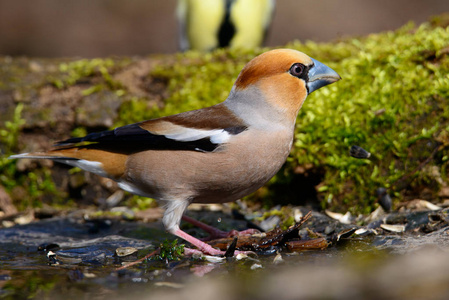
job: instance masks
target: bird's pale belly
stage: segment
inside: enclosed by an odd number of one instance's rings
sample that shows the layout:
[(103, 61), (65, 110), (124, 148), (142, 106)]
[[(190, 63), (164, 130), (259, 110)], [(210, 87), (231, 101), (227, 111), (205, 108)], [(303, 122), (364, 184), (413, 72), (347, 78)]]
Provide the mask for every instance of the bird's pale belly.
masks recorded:
[[(260, 172), (257, 167), (249, 166), (239, 174), (231, 174), (222, 178), (214, 178), (203, 183), (200, 182), (195, 189), (196, 193), (192, 198), (192, 202), (201, 203), (221, 203), (234, 201), (252, 193), (262, 186), (267, 182), (275, 175), (282, 165), (282, 164), (277, 166), (271, 165), (265, 165), (263, 172)], [(267, 164), (271, 164), (268, 161)]]
[(132, 157), (140, 164), (133, 163), (134, 167), (127, 172), (121, 182), (120, 187), (133, 193), (165, 201), (176, 200), (186, 200), (199, 203), (221, 203), (234, 201), (255, 191), (262, 186), (276, 174), (283, 164), (289, 152), (290, 148), (285, 147), (284, 149), (278, 148), (273, 151), (255, 154), (250, 151), (241, 151), (239, 157), (231, 157), (225, 153), (205, 153), (190, 151), (174, 156), (136, 154)]

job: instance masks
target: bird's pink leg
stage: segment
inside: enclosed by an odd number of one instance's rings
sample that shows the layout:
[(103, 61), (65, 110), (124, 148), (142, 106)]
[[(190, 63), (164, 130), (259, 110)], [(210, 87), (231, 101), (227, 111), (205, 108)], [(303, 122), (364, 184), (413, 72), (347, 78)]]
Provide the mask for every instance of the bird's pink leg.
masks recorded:
[(203, 253), (211, 255), (223, 255), (226, 253), (225, 252), (214, 248), (208, 244), (190, 235), (179, 229), (178, 229), (172, 233), (190, 243), (196, 247)]
[(232, 230), (228, 232), (225, 232), (199, 221), (185, 215), (183, 215), (182, 218), (185, 221), (201, 229), (210, 234), (210, 237), (207, 238), (207, 240), (222, 238), (232, 237), (246, 235), (251, 235), (256, 233), (260, 233), (260, 231), (256, 229), (247, 229), (243, 231)]
[[(164, 225), (168, 232), (190, 243), (199, 249), (203, 253), (213, 255), (224, 255), (226, 252), (219, 250), (214, 248), (208, 244), (190, 235), (183, 231), (179, 228), (179, 224), (185, 210), (189, 203), (189, 201), (183, 200), (172, 200), (167, 202), (166, 209), (162, 220)], [(200, 223), (209, 229), (212, 228), (212, 231), (217, 230), (217, 229), (197, 221), (195, 222)], [(248, 252), (242, 252), (236, 251), (235, 254), (244, 253), (250, 253)], [(194, 220), (192, 219), (187, 217), (188, 220)]]

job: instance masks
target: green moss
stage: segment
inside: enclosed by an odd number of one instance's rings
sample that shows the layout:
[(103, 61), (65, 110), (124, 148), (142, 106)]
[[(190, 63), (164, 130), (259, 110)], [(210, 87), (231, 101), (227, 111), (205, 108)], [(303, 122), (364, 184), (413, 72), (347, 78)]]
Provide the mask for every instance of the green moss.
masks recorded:
[(5, 121), (3, 125), (4, 129), (0, 129), (0, 141), (2, 145), (3, 152), (7, 153), (11, 153), (12, 151), (16, 150), (18, 138), (20, 133), (21, 127), (25, 124), (25, 120), (21, 116), (23, 108), (23, 104), (19, 103), (15, 108), (12, 120), (10, 121)]
[(183, 258), (184, 248), (184, 244), (182, 244), (178, 245), (178, 240), (176, 239), (171, 242), (170, 242), (166, 239), (160, 246), (160, 251), (158, 255), (152, 257), (153, 260), (166, 260), (168, 261), (179, 260)]
[(48, 79), (52, 84), (58, 88), (64, 88), (75, 84), (84, 79), (98, 75), (101, 75), (103, 82), (86, 89), (83, 93), (85, 96), (102, 89), (103, 85), (113, 90), (117, 90), (121, 89), (121, 85), (111, 77), (111, 72), (116, 68), (122, 67), (129, 63), (129, 59), (115, 60), (108, 58), (104, 59), (98, 58), (92, 59), (82, 59), (70, 62), (64, 62), (59, 64), (59, 70), (60, 74), (56, 77), (54, 75)]
[[(449, 29), (438, 25), (447, 24), (444, 17), (430, 23), (419, 26), (408, 24), (396, 31), (374, 34), (361, 38), (351, 38), (329, 43), (300, 42), (296, 41), (284, 46), (302, 51), (330, 66), (342, 76), (343, 80), (319, 90), (309, 96), (298, 116), (294, 145), (291, 154), (283, 168), (263, 189), (249, 197), (270, 204), (278, 203), (281, 199), (290, 203), (300, 203), (308, 197), (318, 198), (322, 207), (343, 211), (349, 209), (354, 213), (371, 211), (376, 205), (375, 189), (384, 186), (397, 202), (413, 197), (426, 197), (435, 201), (442, 183), (447, 182), (449, 133)], [(60, 88), (82, 82), (87, 78), (91, 85), (83, 94), (88, 95), (104, 88), (115, 91), (124, 101), (114, 125), (118, 126), (213, 105), (225, 99), (243, 66), (255, 56), (270, 49), (248, 50), (217, 50), (211, 53), (188, 52), (158, 60), (146, 79), (153, 79), (164, 84), (163, 92), (149, 93), (147, 97), (129, 95), (111, 76), (130, 60), (93, 59), (62, 63), (60, 67), (61, 76), (55, 77), (53, 83)], [(17, 180), (16, 185), (25, 183), (15, 177), (15, 164), (2, 158), (0, 184), (11, 187), (12, 183), (5, 179)], [(348, 151), (352, 145), (359, 145), (373, 154), (371, 159), (356, 159), (349, 156)], [(14, 137), (3, 134), (2, 142), (11, 145), (15, 144)], [(78, 127), (73, 133), (77, 136), (83, 135), (88, 131)], [(309, 188), (308, 196), (304, 194), (303, 185)]]
[(73, 137), (83, 137), (87, 135), (88, 133), (85, 127), (76, 127), (76, 128), (72, 130), (71, 135)]
[(148, 99), (144, 98), (135, 97), (131, 97), (129, 100), (125, 100), (120, 107), (119, 112), (119, 117), (117, 121), (114, 125), (114, 127), (121, 126), (142, 121), (153, 118), (157, 115), (158, 108), (149, 105)]
[(153, 208), (157, 207), (157, 203), (155, 199), (149, 198), (133, 195), (127, 199), (126, 204), (127, 207), (131, 207), (135, 210), (141, 211), (146, 209)]
[(41, 207), (43, 198), (51, 195), (52, 199), (50, 202), (54, 204), (61, 204), (62, 195), (55, 187), (50, 170), (46, 169), (40, 169), (24, 173), (18, 170), (16, 165), (17, 161), (8, 159), (8, 157), (17, 151), (17, 142), (21, 127), (25, 124), (25, 120), (20, 116), (23, 108), (23, 104), (18, 104), (15, 109), (12, 121), (5, 121), (4, 128), (0, 130), (0, 185), (6, 188), (7, 191), (12, 191), (15, 187), (20, 186), (24, 188), (25, 194), (22, 195), (20, 201), (16, 204), (19, 209), (24, 209), (28, 207)]
[(238, 74), (248, 60), (260, 53), (258, 52), (246, 52), (239, 55), (230, 50), (227, 52), (223, 50), (219, 50), (205, 55), (201, 55), (192, 52), (178, 56), (178, 62), (168, 69), (163, 65), (153, 71), (152, 75), (165, 77), (169, 78), (168, 88), (172, 91), (165, 107), (161, 112), (161, 115), (176, 113), (182, 111), (196, 109), (216, 104), (226, 99), (235, 80)]
[[(449, 96), (449, 29), (426, 24), (416, 27), (411, 23), (396, 31), (370, 35), (364, 38), (349, 39), (331, 43), (293, 42), (285, 47), (302, 51), (332, 67), (343, 77), (342, 81), (319, 90), (310, 95), (299, 114), (295, 135), (295, 145), (283, 171), (272, 180), (269, 187), (279, 183), (289, 190), (296, 167), (311, 164), (311, 170), (325, 170), (317, 193), (323, 207), (341, 210), (349, 209), (354, 212), (368, 212), (376, 205), (375, 190), (379, 187), (386, 187), (399, 201), (404, 199), (404, 185), (398, 183), (407, 176), (409, 180), (405, 186), (411, 185), (415, 177), (407, 175), (414, 172), (440, 143), (436, 138), (447, 133), (448, 127), (449, 108), (446, 104)], [(240, 70), (251, 58), (267, 49), (252, 51), (220, 50), (204, 55), (193, 52), (177, 56), (175, 63), (158, 66), (150, 75), (167, 79), (170, 94), (163, 109), (154, 113), (152, 117), (167, 115), (216, 104), (226, 98)], [(374, 160), (354, 159), (347, 154), (351, 145), (362, 146), (373, 154)], [(432, 158), (428, 164), (440, 166), (445, 174), (447, 164)], [(447, 147), (443, 146), (436, 156), (447, 157)], [(273, 204), (279, 194), (268, 193)], [(423, 146), (419, 142), (424, 140), (430, 141)]]
[(279, 209), (274, 209), (270, 211), (264, 213), (259, 219), (259, 221), (260, 221), (264, 220), (271, 216), (277, 216), (281, 219), (279, 225), (282, 230), (286, 230), (289, 227), (295, 224), (294, 213), (291, 208), (291, 207), (287, 206), (283, 206)]
[[(292, 154), (293, 159), (286, 168), (292, 169), (297, 165), (312, 163), (316, 167), (323, 166), (327, 170), (323, 181), (327, 189), (319, 191), (323, 199), (323, 205), (341, 209), (351, 207), (353, 211), (365, 211), (373, 206), (375, 202), (374, 192), (377, 187), (389, 187), (394, 191), (403, 192), (396, 189), (396, 183), (419, 166), (437, 146), (435, 137), (447, 131), (449, 110), (446, 105), (449, 94), (449, 59), (445, 51), (449, 46), (449, 30), (441, 28), (432, 29), (427, 24), (416, 28), (409, 24), (398, 31), (372, 35), (356, 43), (347, 41), (350, 45), (359, 44), (358, 52), (335, 63), (331, 61), (326, 62), (341, 74), (343, 80), (327, 88), (322, 89), (311, 95), (298, 116), (295, 147)], [(349, 157), (347, 153), (350, 146), (355, 144), (363, 147), (375, 155), (375, 160), (359, 160)], [(293, 47), (304, 51), (315, 57), (312, 47), (293, 43)], [(420, 140), (429, 140), (424, 146), (419, 146)], [(335, 196), (330, 203), (325, 203), (331, 194)], [(433, 160), (430, 164), (439, 163)]]
[(129, 215), (129, 213), (118, 211), (110, 211), (98, 210), (89, 214), (89, 218), (96, 219), (116, 218), (121, 217), (128, 219), (128, 220), (133, 218), (133, 216)]

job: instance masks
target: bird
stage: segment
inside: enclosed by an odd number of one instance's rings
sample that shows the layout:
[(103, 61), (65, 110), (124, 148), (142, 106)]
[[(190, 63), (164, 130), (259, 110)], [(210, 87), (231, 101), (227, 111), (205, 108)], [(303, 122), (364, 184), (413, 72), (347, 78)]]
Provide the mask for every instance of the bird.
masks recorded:
[(219, 48), (227, 47), (236, 48), (252, 48), (261, 46), (265, 39), (275, 10), (275, 0), (178, 0), (176, 12), (178, 21), (179, 37), (179, 46), (182, 51), (192, 50), (209, 51)]
[(292, 148), (297, 115), (307, 96), (315, 90), (342, 79), (333, 69), (299, 51), (290, 49), (275, 49), (263, 53), (250, 60), (240, 72), (228, 96), (224, 101), (212, 106), (131, 124), (100, 132), (90, 133), (83, 137), (70, 138), (57, 143), (47, 151), (12, 155), (11, 159), (27, 158), (46, 159), (76, 167), (115, 180), (120, 188), (131, 193), (156, 199), (165, 209), (162, 222), (168, 232), (190, 243), (201, 253), (211, 255), (224, 255), (223, 251), (219, 250), (181, 230), (180, 223), (186, 209), (190, 203), (222, 203), (234, 201), (255, 191), (271, 179), (285, 162)]

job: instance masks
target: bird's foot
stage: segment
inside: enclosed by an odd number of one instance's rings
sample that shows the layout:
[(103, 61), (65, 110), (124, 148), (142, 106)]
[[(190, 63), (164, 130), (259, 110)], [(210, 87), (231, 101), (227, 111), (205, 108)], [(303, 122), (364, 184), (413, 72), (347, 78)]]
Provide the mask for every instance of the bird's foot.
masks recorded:
[(260, 232), (259, 230), (250, 228), (242, 231), (232, 230), (228, 232), (223, 231), (194, 219), (184, 215), (182, 218), (185, 221), (203, 230), (208, 233), (209, 233), (209, 237), (203, 239), (203, 241), (207, 241), (215, 239), (228, 238), (236, 237), (255, 234)]
[[(210, 247), (214, 250), (211, 251), (214, 253), (207, 253), (202, 251), (198, 249), (196, 249), (185, 247), (184, 250), (184, 254), (187, 256), (201, 256), (205, 255), (218, 256), (225, 256), (226, 252)], [(250, 251), (235, 251), (233, 256), (242, 255), (253, 256), (253, 257), (258, 255), (254, 252)]]
[(185, 247), (184, 250), (184, 254), (187, 256), (201, 256), (205, 255), (220, 256), (224, 256), (225, 252), (214, 248), (212, 247), (209, 248), (211, 249), (202, 249), (202, 250), (191, 248)]
[[(198, 248), (199, 249), (184, 248), (185, 250), (185, 254), (188, 255), (199, 254), (203, 254), (215, 256), (224, 256), (227, 252), (212, 247), (212, 246), (192, 236), (179, 229), (172, 233), (179, 237), (188, 242), (194, 246)], [(241, 254), (253, 254), (253, 252), (247, 251), (234, 251), (234, 255)]]
[(260, 231), (256, 229), (250, 228), (242, 231), (232, 230), (228, 232), (224, 232), (220, 231), (225, 234), (227, 235), (223, 237), (228, 237), (228, 238), (232, 237), (236, 237), (250, 235), (256, 234), (260, 233)]

